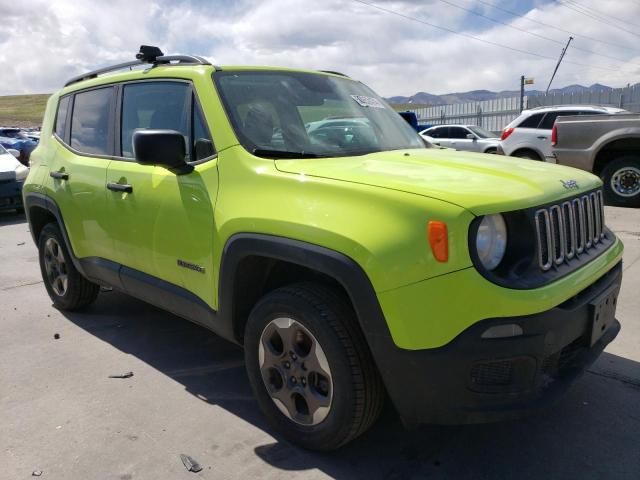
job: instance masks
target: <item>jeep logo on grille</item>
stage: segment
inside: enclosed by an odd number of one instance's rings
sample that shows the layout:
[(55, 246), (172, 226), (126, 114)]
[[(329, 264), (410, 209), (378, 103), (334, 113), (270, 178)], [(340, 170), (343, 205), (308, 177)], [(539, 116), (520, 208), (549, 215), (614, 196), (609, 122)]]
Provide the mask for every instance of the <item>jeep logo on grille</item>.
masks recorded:
[(578, 189), (579, 187), (577, 181), (573, 179), (568, 179), (570, 180), (560, 180), (565, 189), (571, 190), (572, 189)]

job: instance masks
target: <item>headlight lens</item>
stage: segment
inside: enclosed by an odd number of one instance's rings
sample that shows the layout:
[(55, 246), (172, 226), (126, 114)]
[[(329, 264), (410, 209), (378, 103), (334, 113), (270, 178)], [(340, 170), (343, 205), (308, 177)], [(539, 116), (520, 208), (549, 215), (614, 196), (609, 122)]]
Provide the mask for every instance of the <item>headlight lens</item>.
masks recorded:
[(493, 270), (499, 265), (503, 258), (506, 250), (507, 240), (507, 230), (504, 218), (499, 214), (485, 216), (482, 220), (478, 228), (476, 236), (476, 251), (480, 261), (486, 270)]
[(22, 181), (26, 180), (27, 177), (30, 169), (22, 165), (20, 165), (15, 169), (16, 179), (18, 181)]

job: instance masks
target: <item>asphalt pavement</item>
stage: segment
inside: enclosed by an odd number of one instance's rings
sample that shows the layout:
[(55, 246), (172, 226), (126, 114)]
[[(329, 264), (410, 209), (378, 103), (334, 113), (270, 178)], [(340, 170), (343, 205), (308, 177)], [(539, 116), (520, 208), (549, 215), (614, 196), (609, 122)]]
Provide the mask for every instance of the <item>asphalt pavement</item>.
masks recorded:
[[(41, 280), (36, 251), (23, 216), (0, 213), (0, 479), (24, 479), (41, 472), (41, 478), (70, 479), (216, 479), (279, 478), (396, 479), (640, 479), (640, 210), (607, 208), (607, 221), (625, 243), (624, 278), (618, 305), (618, 317), (624, 327), (619, 337), (555, 407), (527, 419), (491, 425), (423, 428), (406, 432), (390, 407), (371, 431), (340, 451), (329, 454), (312, 454), (284, 442), (266, 425), (252, 397), (244, 369), (242, 351), (196, 325), (117, 292), (102, 292), (96, 303), (82, 313), (66, 314), (53, 308)], [(187, 453), (203, 467), (199, 474), (187, 471), (179, 456)], [(129, 373), (130, 378), (109, 378)]]

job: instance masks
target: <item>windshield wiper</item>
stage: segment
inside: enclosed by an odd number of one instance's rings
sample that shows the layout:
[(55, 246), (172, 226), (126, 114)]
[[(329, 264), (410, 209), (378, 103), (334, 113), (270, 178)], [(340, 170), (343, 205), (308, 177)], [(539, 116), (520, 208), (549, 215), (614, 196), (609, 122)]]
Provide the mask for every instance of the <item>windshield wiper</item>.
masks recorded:
[(251, 152), (255, 155), (263, 157), (272, 158), (285, 158), (289, 159), (300, 158), (318, 158), (322, 156), (314, 153), (301, 151), (300, 152), (281, 150), (256, 148)]

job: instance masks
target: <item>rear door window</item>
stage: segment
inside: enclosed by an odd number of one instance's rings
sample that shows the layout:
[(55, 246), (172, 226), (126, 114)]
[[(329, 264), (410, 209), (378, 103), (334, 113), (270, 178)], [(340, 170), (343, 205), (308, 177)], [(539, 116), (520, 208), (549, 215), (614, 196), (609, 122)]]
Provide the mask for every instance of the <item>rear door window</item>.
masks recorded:
[(108, 87), (83, 92), (76, 94), (74, 100), (72, 115), (70, 141), (71, 147), (82, 153), (97, 155), (112, 155), (112, 142), (113, 136), (111, 115), (114, 98), (114, 87)]
[(466, 129), (462, 127), (450, 127), (449, 130), (449, 138), (454, 139), (466, 139), (467, 134), (471, 133)]
[(572, 116), (584, 114), (584, 111), (561, 111), (557, 112), (548, 112), (539, 127), (541, 129), (551, 130), (556, 119), (561, 116)]
[(541, 121), (544, 114), (542, 113), (538, 113), (530, 116), (524, 119), (517, 127), (520, 128), (537, 128)]
[(447, 138), (448, 132), (448, 127), (437, 127), (426, 132), (425, 134), (433, 138)]

